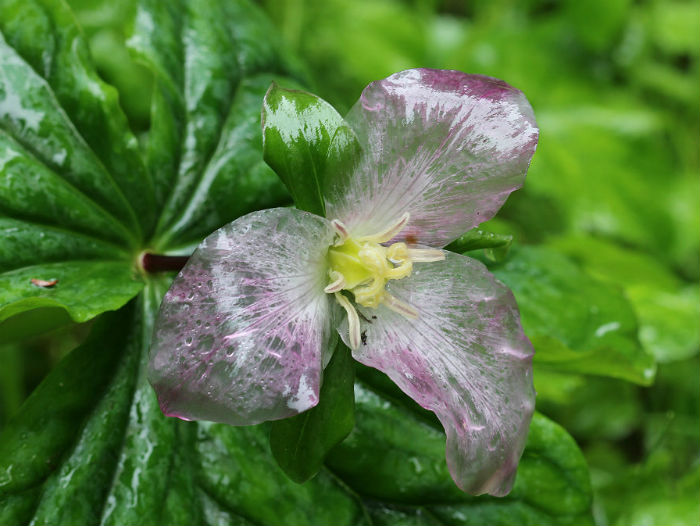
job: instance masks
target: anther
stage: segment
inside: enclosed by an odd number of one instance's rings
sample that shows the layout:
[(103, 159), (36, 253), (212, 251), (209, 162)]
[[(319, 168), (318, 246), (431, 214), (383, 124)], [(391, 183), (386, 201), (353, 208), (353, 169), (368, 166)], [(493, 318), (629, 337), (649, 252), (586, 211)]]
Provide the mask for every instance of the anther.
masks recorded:
[(445, 252), (439, 249), (421, 249), (409, 248), (407, 251), (407, 257), (411, 259), (413, 262), (422, 263), (442, 261), (445, 260)]
[(375, 234), (358, 238), (357, 241), (362, 242), (384, 243), (392, 239), (402, 231), (410, 219), (410, 214), (406, 211), (399, 219), (399, 220), (392, 224), (384, 230)]
[(418, 312), (415, 308), (408, 304), (402, 301), (385, 291), (383, 295), (382, 302), (385, 306), (403, 316), (409, 319), (418, 319)]
[(349, 235), (347, 228), (340, 220), (336, 219), (331, 221), (331, 224), (339, 238), (335, 244), (336, 246), (342, 245), (348, 237)]
[(345, 310), (347, 314), (349, 331), (349, 345), (352, 350), (355, 350), (359, 347), (361, 339), (359, 316), (356, 310), (347, 298), (338, 292), (334, 294), (337, 301)]
[(344, 277), (339, 271), (332, 270), (329, 274), (331, 279), (334, 280), (324, 288), (324, 293), (335, 293), (341, 291), (345, 286), (346, 282)]

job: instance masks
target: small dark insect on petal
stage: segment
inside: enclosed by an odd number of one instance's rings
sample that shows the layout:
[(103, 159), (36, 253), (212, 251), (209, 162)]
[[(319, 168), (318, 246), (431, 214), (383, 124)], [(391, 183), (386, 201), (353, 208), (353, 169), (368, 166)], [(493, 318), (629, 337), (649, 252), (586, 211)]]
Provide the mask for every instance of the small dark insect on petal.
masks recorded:
[(366, 331), (363, 331), (361, 334), (361, 338), (362, 344), (366, 346), (367, 344), (367, 338)]
[(58, 282), (58, 279), (45, 280), (33, 278), (32, 280), (31, 278), (31, 283), (36, 286), (44, 288), (51, 288), (55, 286)]

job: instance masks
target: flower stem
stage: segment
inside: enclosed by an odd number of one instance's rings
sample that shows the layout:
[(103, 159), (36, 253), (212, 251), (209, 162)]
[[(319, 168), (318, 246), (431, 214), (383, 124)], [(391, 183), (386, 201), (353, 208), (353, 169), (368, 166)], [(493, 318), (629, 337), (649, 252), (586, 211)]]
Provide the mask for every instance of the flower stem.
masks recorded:
[(166, 271), (178, 271), (182, 269), (188, 260), (190, 256), (172, 256), (156, 254), (146, 252), (141, 255), (141, 266), (145, 272), (152, 273)]

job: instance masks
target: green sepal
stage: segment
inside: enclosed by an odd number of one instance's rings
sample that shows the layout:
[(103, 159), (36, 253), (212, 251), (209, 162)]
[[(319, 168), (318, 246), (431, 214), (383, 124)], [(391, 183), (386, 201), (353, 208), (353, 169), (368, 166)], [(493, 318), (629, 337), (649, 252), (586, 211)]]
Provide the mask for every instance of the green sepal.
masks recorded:
[(263, 100), (262, 120), (264, 161), (279, 175), (293, 197), (296, 207), (325, 217), (324, 190), (327, 174), (349, 173), (361, 149), (353, 131), (332, 106), (315, 95), (304, 91), (284, 89), (273, 82)]
[(499, 261), (505, 258), (512, 244), (513, 236), (509, 234), (501, 234), (485, 231), (478, 228), (473, 228), (448, 245), (445, 249), (457, 253), (464, 253), (480, 249), (484, 249), (484, 254), (490, 261)]
[(320, 399), (317, 406), (294, 417), (272, 423), (270, 434), (270, 445), (272, 453), (283, 471), (295, 482), (302, 483), (314, 476), (322, 467), (324, 458), (331, 449), (343, 440), (352, 430), (355, 424), (354, 411), (354, 367), (350, 350), (340, 341), (329, 364), (324, 371), (323, 383), (320, 393)]

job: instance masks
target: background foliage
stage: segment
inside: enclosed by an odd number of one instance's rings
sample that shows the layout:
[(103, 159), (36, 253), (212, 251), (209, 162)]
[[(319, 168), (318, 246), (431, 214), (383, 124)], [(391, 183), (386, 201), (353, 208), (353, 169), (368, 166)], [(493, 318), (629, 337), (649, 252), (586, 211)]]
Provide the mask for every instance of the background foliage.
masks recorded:
[[(0, 216), (0, 321), (0, 426), (0, 523), (33, 519), (38, 523), (140, 521), (229, 523), (522, 524), (526, 523), (697, 524), (700, 513), (699, 293), (700, 211), (698, 90), (700, 17), (695, 1), (613, 1), (268, 0), (260, 5), (276, 28), (244, 2), (69, 2), (86, 37), (61, 1), (3, 2), (2, 51), (4, 95), (22, 89), (24, 105), (54, 119), (37, 133), (4, 117), (1, 136), (5, 150), (29, 152), (26, 165), (3, 164)], [(454, 489), (444, 466), (444, 438), (433, 420), (370, 370), (357, 369), (355, 430), (328, 458), (320, 475), (301, 487), (288, 480), (270, 457), (265, 426), (235, 430), (217, 425), (175, 423), (160, 416), (141, 372), (152, 318), (170, 277), (133, 275), (133, 259), (144, 246), (186, 254), (207, 232), (247, 211), (290, 201), (273, 173), (262, 162), (257, 133), (261, 97), (273, 79), (285, 87), (307, 86), (344, 114), (367, 83), (408, 67), (456, 68), (502, 78), (527, 93), (541, 128), (541, 140), (525, 185), (484, 229), (514, 236), (513, 248), (475, 251), (516, 294), (526, 332), (536, 346), (537, 415), (512, 496), (504, 500), (465, 497)], [(79, 173), (109, 173), (127, 198), (115, 199), (113, 189), (85, 188)], [(39, 264), (61, 281), (53, 296), (26, 285)], [(78, 163), (67, 171), (42, 148), (51, 136)], [(32, 173), (43, 193), (19, 186), (13, 173)], [(152, 191), (137, 191), (133, 174), (151, 174)], [(77, 174), (75, 193), (49, 173)], [(40, 201), (44, 194), (60, 197), (69, 210)], [(89, 139), (87, 146), (74, 138), (73, 128)], [(29, 338), (35, 331), (57, 327), (55, 331)], [(26, 400), (50, 370), (45, 383)]]

